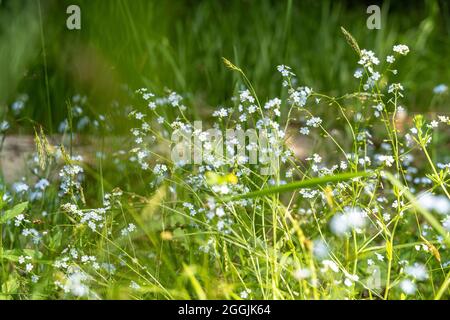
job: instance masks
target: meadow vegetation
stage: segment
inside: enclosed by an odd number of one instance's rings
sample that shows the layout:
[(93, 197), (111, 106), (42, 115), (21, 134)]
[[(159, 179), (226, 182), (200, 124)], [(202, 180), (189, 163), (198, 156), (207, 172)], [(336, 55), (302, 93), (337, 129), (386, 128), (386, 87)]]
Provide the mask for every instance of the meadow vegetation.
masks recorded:
[[(34, 152), (26, 157), (20, 177), (8, 182), (2, 173), (0, 208), (0, 299), (448, 299), (450, 295), (450, 161), (449, 70), (447, 57), (450, 53), (448, 7), (441, 1), (424, 1), (418, 8), (398, 8), (386, 2), (383, 8), (383, 28), (375, 31), (365, 28), (365, 7), (331, 2), (264, 1), (183, 3), (114, 0), (107, 6), (101, 1), (78, 1), (84, 15), (81, 31), (65, 31), (65, 1), (0, 1), (0, 66), (1, 148), (9, 137), (33, 135)], [(266, 133), (267, 145), (226, 136), (228, 130), (253, 130)], [(174, 158), (181, 150), (201, 154), (202, 163)], [(187, 136), (193, 139), (178, 145), (173, 137)], [(259, 163), (248, 161), (252, 152), (258, 155)], [(214, 140), (211, 129), (224, 135)], [(79, 148), (89, 139), (89, 147)], [(203, 121), (201, 130), (194, 122)]]

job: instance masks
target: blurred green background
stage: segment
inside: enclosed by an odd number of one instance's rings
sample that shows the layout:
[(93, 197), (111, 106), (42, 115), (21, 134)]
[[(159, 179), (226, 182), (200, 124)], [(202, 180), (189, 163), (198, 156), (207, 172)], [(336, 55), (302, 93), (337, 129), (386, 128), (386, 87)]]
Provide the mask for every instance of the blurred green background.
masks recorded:
[[(109, 114), (113, 100), (122, 107), (132, 102), (127, 93), (145, 85), (158, 94), (169, 88), (185, 95), (195, 107), (194, 113), (199, 116), (230, 98), (238, 82), (237, 76), (225, 68), (220, 57), (227, 57), (245, 70), (262, 99), (280, 95), (280, 77), (276, 71), (277, 64), (289, 64), (298, 75), (299, 83), (330, 94), (338, 95), (355, 89), (358, 84), (352, 77), (358, 59), (344, 40), (339, 27), (343, 26), (353, 34), (363, 48), (372, 49), (382, 58), (389, 53), (394, 43), (405, 43), (411, 48), (411, 54), (401, 60), (399, 79), (406, 87), (406, 107), (416, 111), (438, 111), (430, 103), (433, 88), (440, 83), (450, 84), (450, 7), (447, 1), (432, 0), (420, 1), (382, 1), (382, 30), (370, 30), (366, 27), (367, 7), (374, 1), (209, 1), (87, 0), (0, 0), (0, 117), (8, 119), (12, 117), (12, 106), (18, 99), (26, 102), (20, 117), (22, 128), (32, 128), (29, 118), (44, 125), (48, 132), (56, 132), (59, 124), (67, 115), (66, 101), (76, 94), (87, 95), (87, 106), (93, 114)], [(82, 29), (71, 31), (66, 28), (66, 9), (72, 3), (81, 7)], [(440, 108), (448, 107), (448, 100)]]

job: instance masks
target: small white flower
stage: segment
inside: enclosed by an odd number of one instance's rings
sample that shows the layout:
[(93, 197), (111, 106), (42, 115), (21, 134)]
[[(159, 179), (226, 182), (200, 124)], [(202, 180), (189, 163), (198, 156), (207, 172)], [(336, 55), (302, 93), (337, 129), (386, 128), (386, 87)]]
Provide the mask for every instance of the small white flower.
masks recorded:
[(25, 218), (24, 214), (19, 214), (19, 215), (15, 217), (15, 226), (19, 226), (21, 223)]
[(417, 289), (416, 285), (410, 280), (408, 279), (406, 279), (400, 282), (400, 287), (403, 292), (408, 295), (411, 295), (415, 293)]
[(225, 222), (223, 220), (219, 220), (217, 224), (217, 228), (219, 231), (223, 230), (225, 226)]
[(50, 184), (48, 180), (46, 179), (40, 179), (35, 185), (35, 187), (36, 189), (45, 190)]
[(353, 284), (353, 283), (350, 279), (346, 278), (344, 281), (344, 284), (348, 287), (352, 286)]
[(153, 170), (154, 174), (158, 175), (162, 175), (166, 172), (167, 172), (168, 169), (166, 165), (164, 164), (156, 164)]
[(374, 52), (369, 50), (363, 49), (361, 51), (361, 58), (358, 62), (358, 64), (362, 65), (365, 67), (369, 67), (373, 65), (378, 65), (379, 63), (379, 59), (376, 57)]
[(305, 160), (311, 161), (311, 160), (316, 163), (321, 163), (322, 161), (322, 157), (318, 154), (313, 154), (313, 157), (312, 158), (308, 158)]
[(365, 226), (366, 222), (366, 218), (367, 214), (359, 208), (345, 208), (344, 212), (335, 214), (332, 218), (330, 222), (330, 228), (332, 232), (338, 236), (346, 235), (349, 231), (354, 230), (358, 232)]
[(300, 128), (299, 132), (303, 135), (309, 135), (310, 131), (311, 130), (307, 127), (304, 127)]
[(242, 102), (246, 102), (246, 101), (250, 103), (254, 103), (255, 101), (255, 99), (251, 94), (249, 90), (245, 90), (240, 93), (240, 101)]
[(429, 192), (423, 192), (425, 193), (421, 193), (418, 197), (418, 201), (419, 205), (426, 209), (431, 211), (435, 211), (440, 214), (445, 215), (450, 214), (450, 201), (447, 197), (439, 195), (434, 195)]
[(144, 100), (148, 100), (155, 95), (152, 94), (150, 93), (144, 93), (142, 96)]
[(23, 193), (27, 191), (28, 191), (29, 187), (26, 183), (22, 182), (16, 182), (18, 183), (14, 183), (12, 187), (16, 193)]
[(295, 74), (291, 72), (291, 68), (289, 66), (283, 65), (279, 65), (278, 67), (277, 65), (277, 70), (280, 72), (283, 77), (286, 77), (295, 76)]
[(363, 74), (363, 71), (361, 69), (357, 69), (354, 73), (354, 77), (357, 79), (358, 79), (362, 78)]
[(219, 218), (224, 216), (225, 214), (225, 212), (223, 208), (222, 207), (218, 207), (216, 210), (215, 214), (219, 217)]
[(9, 129), (10, 127), (9, 123), (5, 120), (1, 122), (0, 125), (0, 132), (3, 133)]
[(384, 261), (384, 256), (378, 253), (375, 253), (376, 256), (379, 261)]
[(130, 288), (136, 290), (138, 290), (142, 287), (134, 281), (131, 281), (130, 284)]
[(324, 267), (325, 271), (329, 269), (336, 273), (339, 271), (339, 268), (335, 262), (331, 260), (323, 260), (322, 263)]
[(297, 270), (296, 270), (294, 274), (294, 278), (296, 278), (298, 280), (302, 280), (310, 277), (311, 275), (311, 271), (307, 268), (302, 268)]
[(34, 267), (31, 263), (27, 263), (25, 267), (26, 272), (30, 272), (32, 271)]
[(311, 117), (311, 118), (307, 120), (306, 125), (310, 127), (319, 127), (321, 125), (322, 121), (322, 119), (318, 117)]
[(420, 263), (414, 263), (414, 265), (406, 267), (405, 269), (405, 273), (417, 280), (420, 281), (426, 280), (428, 277), (428, 272), (425, 266), (426, 265), (424, 265)]
[(446, 116), (438, 116), (439, 121), (442, 123), (450, 123), (450, 117)]
[(253, 104), (249, 106), (248, 109), (248, 113), (251, 114), (255, 113), (257, 109), (256, 105)]
[(381, 76), (380, 76), (379, 72), (375, 72), (373, 73), (372, 73), (371, 77), (374, 81), (378, 81), (379, 80)]
[(220, 118), (224, 118), (228, 116), (228, 110), (224, 108), (220, 108), (219, 110), (213, 112), (213, 116), (216, 117)]
[(143, 119), (145, 115), (140, 112), (139, 112), (135, 114), (135, 118), (138, 120), (139, 120)]
[(409, 47), (405, 45), (401, 44), (397, 45), (394, 45), (393, 50), (393, 51), (398, 53), (402, 55), (407, 55), (409, 52)]
[(306, 104), (308, 98), (312, 92), (312, 89), (308, 87), (302, 87), (295, 90), (294, 90), (290, 93), (289, 100), (292, 103), (298, 106), (299, 107), (304, 107)]
[(431, 128), (437, 128), (439, 126), (439, 122), (435, 120), (433, 120), (430, 124)]
[(386, 61), (389, 63), (391, 63), (391, 64), (395, 62), (395, 60), (394, 56), (390, 55), (386, 57)]
[(388, 89), (388, 93), (390, 93), (399, 92), (404, 90), (403, 86), (399, 83), (394, 83), (390, 85), (389, 85)]
[(442, 94), (448, 91), (448, 86), (445, 85), (445, 84), (441, 84), (437, 86), (433, 89), (433, 92), (436, 94)]
[(251, 290), (249, 289), (245, 289), (247, 290), (243, 290), (240, 294), (240, 298), (243, 299), (248, 299), (249, 295), (250, 293), (251, 295)]
[(347, 287), (351, 287), (353, 284), (355, 282), (359, 280), (359, 277), (357, 275), (353, 275), (346, 273), (346, 280), (345, 278), (344, 283)]
[(378, 158), (379, 161), (384, 164), (388, 167), (392, 167), (395, 161), (394, 157), (389, 155), (380, 155)]

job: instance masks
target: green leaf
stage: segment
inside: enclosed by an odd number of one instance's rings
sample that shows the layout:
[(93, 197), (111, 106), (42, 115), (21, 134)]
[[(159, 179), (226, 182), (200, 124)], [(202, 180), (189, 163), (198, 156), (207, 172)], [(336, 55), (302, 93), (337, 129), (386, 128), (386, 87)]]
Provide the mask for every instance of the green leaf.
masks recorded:
[(19, 288), (19, 278), (17, 274), (15, 273), (11, 273), (8, 278), (8, 280), (4, 282), (1, 286), (0, 300), (9, 300), (13, 299), (14, 295), (17, 291)]
[(251, 192), (241, 195), (223, 198), (223, 201), (232, 201), (250, 198), (254, 198), (259, 197), (291, 191), (299, 189), (308, 188), (319, 186), (327, 183), (343, 181), (361, 177), (367, 177), (373, 174), (373, 172), (356, 172), (354, 173), (345, 173), (306, 180), (304, 180), (278, 186), (268, 188), (257, 191)]
[(19, 204), (18, 204), (13, 208), (5, 212), (4, 215), (0, 216), (0, 224), (3, 224), (19, 215), (20, 214), (27, 208), (28, 204), (28, 202), (24, 202)]
[[(9, 250), (4, 250), (0, 248), (0, 260), (4, 259), (12, 262), (16, 262), (18, 261), (20, 256), (35, 256), (35, 250), (29, 249), (25, 249), (21, 250), (17, 249)], [(38, 254), (38, 256), (42, 256), (42, 254)]]

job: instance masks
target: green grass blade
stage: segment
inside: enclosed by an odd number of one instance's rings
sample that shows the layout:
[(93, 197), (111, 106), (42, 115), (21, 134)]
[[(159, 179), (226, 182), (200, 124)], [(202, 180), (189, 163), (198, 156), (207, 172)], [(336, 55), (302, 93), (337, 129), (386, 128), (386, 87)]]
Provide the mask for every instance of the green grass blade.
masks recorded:
[(324, 184), (343, 181), (349, 180), (354, 178), (367, 177), (374, 173), (369, 171), (368, 172), (364, 172), (344, 173), (331, 176), (327, 176), (294, 182), (286, 184), (273, 187), (267, 188), (257, 191), (251, 192), (241, 195), (223, 198), (223, 201), (232, 201), (251, 198), (261, 197), (273, 194), (277, 194), (290, 191), (306, 188), (316, 187)]

